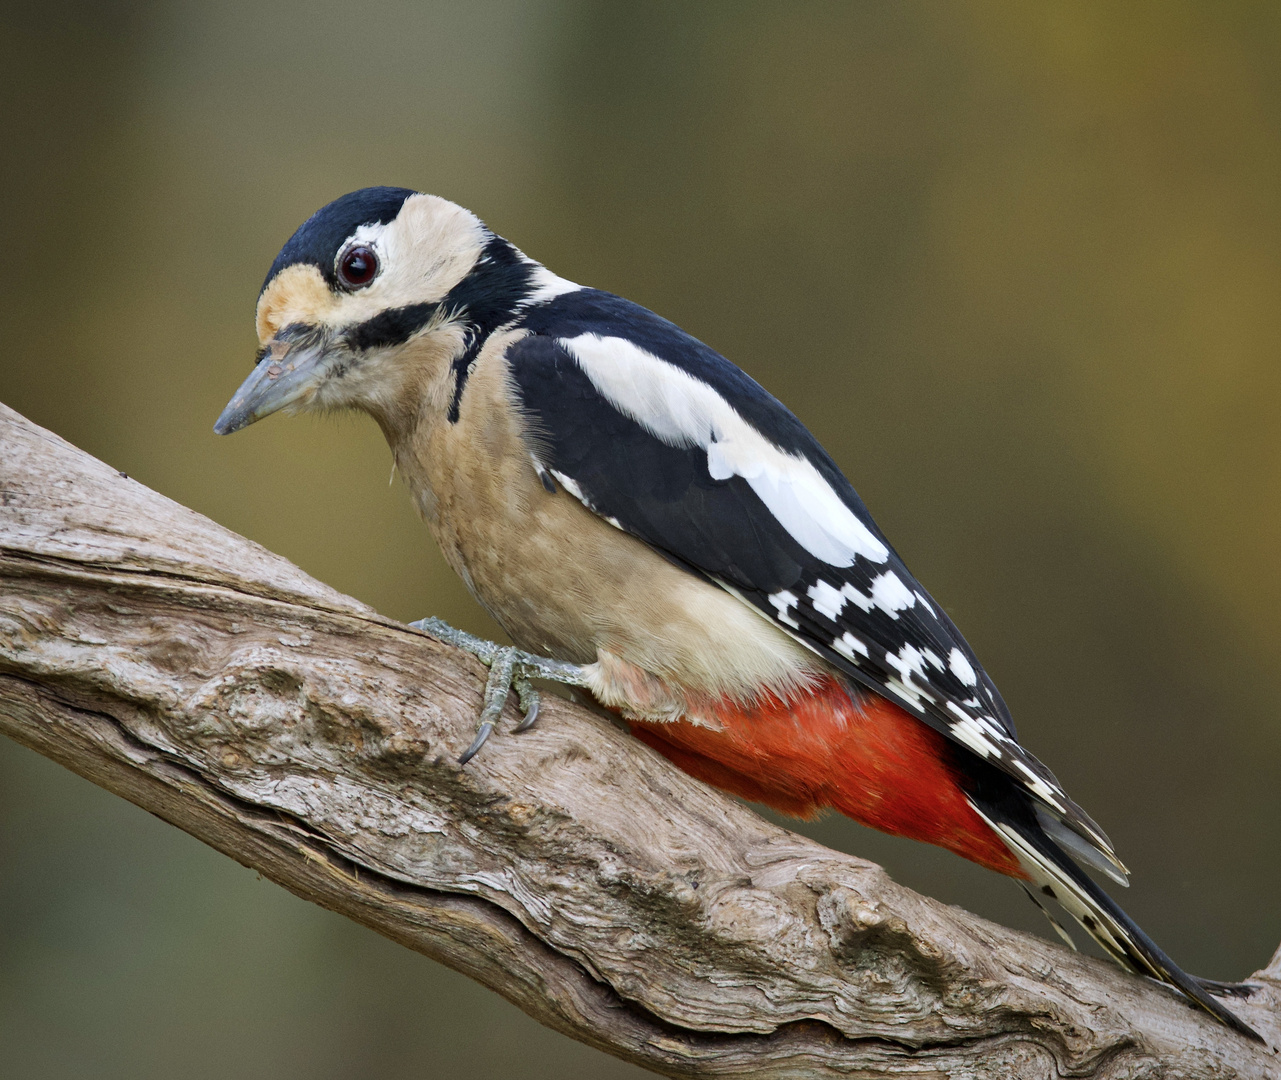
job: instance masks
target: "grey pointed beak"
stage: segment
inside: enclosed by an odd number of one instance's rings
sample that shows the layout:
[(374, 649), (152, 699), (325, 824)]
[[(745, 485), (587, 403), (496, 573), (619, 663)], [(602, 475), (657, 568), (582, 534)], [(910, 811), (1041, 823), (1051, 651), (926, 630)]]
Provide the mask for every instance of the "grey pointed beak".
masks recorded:
[(316, 340), (313, 334), (310, 340), (293, 342), (278, 338), (271, 343), (265, 354), (222, 412), (214, 426), (215, 433), (223, 435), (237, 431), (285, 407), (312, 396), (327, 374), (327, 351), (323, 340)]

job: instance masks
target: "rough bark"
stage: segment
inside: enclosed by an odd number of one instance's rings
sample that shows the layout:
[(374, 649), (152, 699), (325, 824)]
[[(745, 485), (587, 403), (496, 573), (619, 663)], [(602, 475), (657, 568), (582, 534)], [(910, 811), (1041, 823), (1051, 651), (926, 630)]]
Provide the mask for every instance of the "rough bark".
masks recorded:
[[(328, 588), (277, 556), (142, 486), (0, 405), (0, 731), (172, 823), (296, 893), (480, 980), (550, 1027), (655, 1071), (673, 1076), (1278, 1077), (1281, 1058), (1229, 1032), (1166, 988), (908, 891), (874, 865), (795, 836), (689, 778), (600, 717), (555, 699), (530, 733), (499, 733), (466, 769), (455, 762), (473, 734), (485, 670), (475, 661)], [(1250, 998), (1233, 1006), (1274, 1044), (1281, 1043), (1281, 951)]]

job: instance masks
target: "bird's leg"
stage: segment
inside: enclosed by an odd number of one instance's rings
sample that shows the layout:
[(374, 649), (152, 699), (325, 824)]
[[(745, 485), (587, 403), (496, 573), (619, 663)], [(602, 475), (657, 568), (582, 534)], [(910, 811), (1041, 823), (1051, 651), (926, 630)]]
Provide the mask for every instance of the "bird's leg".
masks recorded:
[(509, 646), (502, 646), (454, 628), (434, 617), (408, 624), (439, 640), (471, 653), (490, 669), (475, 739), (459, 758), (459, 764), (464, 765), (477, 753), (489, 737), (504, 708), (511, 690), (515, 689), (523, 718), (514, 730), (521, 732), (529, 729), (537, 720), (541, 698), (529, 679), (536, 678), (571, 686), (585, 687), (587, 683), (581, 665), (540, 656)]

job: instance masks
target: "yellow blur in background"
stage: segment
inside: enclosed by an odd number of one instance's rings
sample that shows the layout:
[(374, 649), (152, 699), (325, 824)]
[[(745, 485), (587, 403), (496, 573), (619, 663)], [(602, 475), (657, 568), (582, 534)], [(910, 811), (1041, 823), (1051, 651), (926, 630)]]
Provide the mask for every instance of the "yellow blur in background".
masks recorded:
[[(210, 425), (252, 364), (256, 291), (280, 244), (318, 206), (357, 186), (398, 184), (451, 197), (561, 275), (641, 301), (717, 347), (790, 405), (836, 457), (913, 570), (960, 625), (1009, 701), (1024, 741), (1110, 833), (1136, 881), (1121, 902), (1175, 959), (1203, 976), (1239, 978), (1264, 964), (1281, 935), (1281, 363), (1281, 7), (1272, 2), (771, 4), (591, 2), (54, 2), (0, 8), (0, 211), (4, 224), (0, 399), (148, 485), (293, 559), (312, 574), (402, 620), (431, 614), (494, 635), (415, 519), (372, 422), (275, 418), (225, 440)], [(619, 1077), (640, 1072), (543, 1030), (488, 991), (293, 896), (27, 751), (0, 744), (0, 1072), (15, 1077)], [(1007, 924), (1047, 932), (1017, 887), (954, 857), (829, 819), (801, 831), (885, 864), (899, 881)]]

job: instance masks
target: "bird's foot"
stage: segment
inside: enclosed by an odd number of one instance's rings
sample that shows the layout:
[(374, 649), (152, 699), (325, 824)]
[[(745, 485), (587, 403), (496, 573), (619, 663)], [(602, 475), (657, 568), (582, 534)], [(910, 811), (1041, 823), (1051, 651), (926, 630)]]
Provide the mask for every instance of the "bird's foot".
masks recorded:
[(587, 686), (581, 665), (544, 657), (482, 639), (453, 627), (432, 616), (409, 624), (437, 639), (471, 653), (490, 669), (475, 739), (457, 760), (463, 766), (480, 750), (491, 734), (506, 704), (510, 691), (515, 689), (523, 718), (515, 729), (516, 733), (528, 730), (537, 720), (541, 698), (529, 679), (536, 678), (571, 686)]

